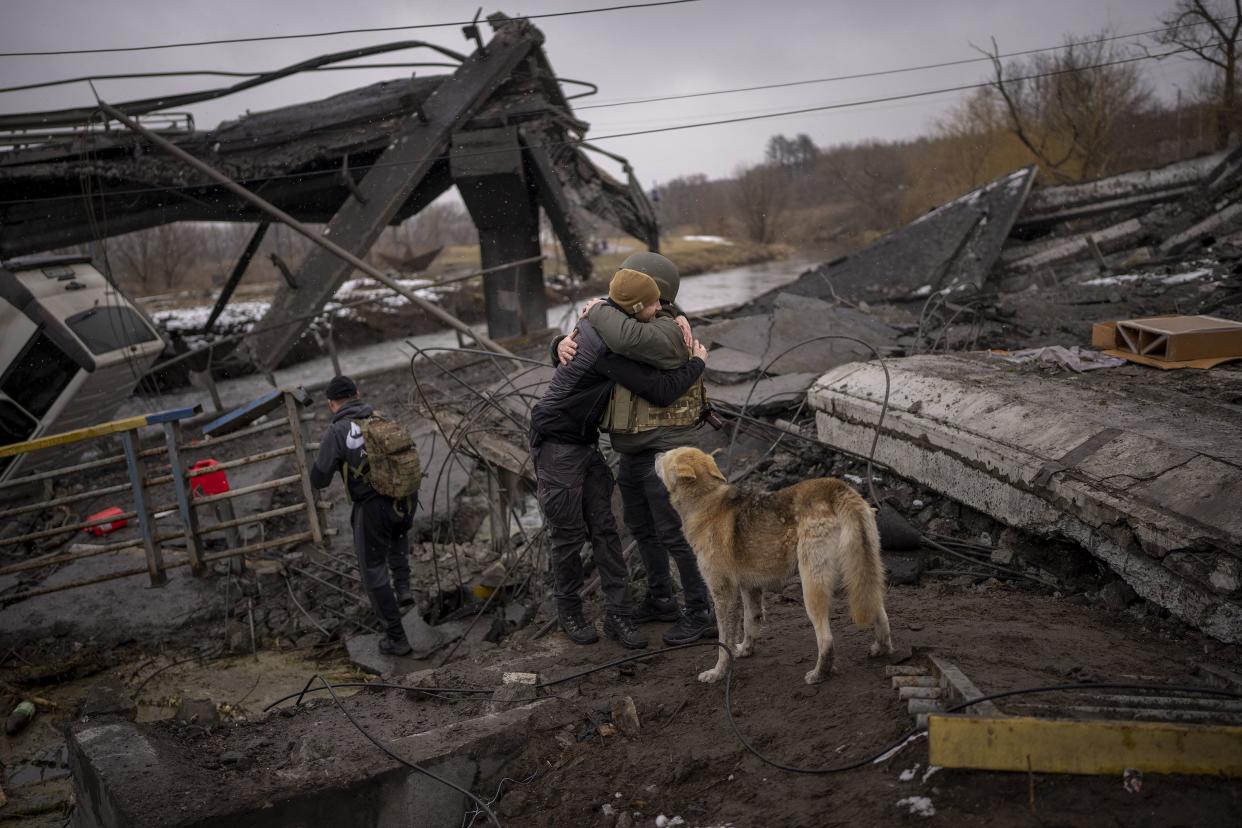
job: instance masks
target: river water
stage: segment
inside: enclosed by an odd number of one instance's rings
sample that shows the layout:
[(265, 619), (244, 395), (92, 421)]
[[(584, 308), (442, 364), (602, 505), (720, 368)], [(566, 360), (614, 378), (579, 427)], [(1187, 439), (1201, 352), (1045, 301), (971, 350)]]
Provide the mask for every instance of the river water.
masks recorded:
[[(792, 281), (814, 263), (802, 258), (767, 262), (687, 277), (682, 280), (677, 303), (687, 312), (698, 313), (742, 302)], [(420, 348), (450, 348), (458, 345), (456, 332), (447, 330), (343, 350), (338, 355), (342, 371), (347, 374), (374, 373), (407, 365), (413, 353), (406, 340)], [(148, 396), (131, 397), (114, 416), (123, 417), (203, 402), (205, 394), (197, 390), (187, 389), (160, 395), (156, 399)], [(275, 371), (276, 383), (283, 388), (324, 382), (332, 376), (333, 370), (328, 357), (321, 357)], [(242, 404), (267, 392), (272, 388), (262, 376), (253, 375), (217, 382), (225, 408)], [(574, 305), (563, 304), (548, 308), (548, 324), (566, 330), (572, 327), (577, 314)], [(473, 327), (481, 333), (487, 331), (484, 324)]]

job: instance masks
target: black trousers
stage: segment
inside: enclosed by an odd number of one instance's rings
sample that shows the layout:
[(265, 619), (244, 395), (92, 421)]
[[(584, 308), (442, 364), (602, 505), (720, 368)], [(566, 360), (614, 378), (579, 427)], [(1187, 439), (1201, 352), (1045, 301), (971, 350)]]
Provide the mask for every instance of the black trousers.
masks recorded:
[(608, 612), (628, 615), (632, 612), (627, 569), (623, 558), (620, 539), (611, 504), (614, 479), (596, 446), (551, 442), (531, 446), (532, 457), (537, 476), (538, 499), (545, 518), (551, 543), (554, 595), (559, 612), (579, 612), (582, 606), (581, 591), (585, 577), (580, 554), (583, 542), (590, 541)]
[(711, 608), (710, 594), (698, 567), (695, 555), (684, 535), (681, 519), (671, 503), (667, 489), (656, 474), (654, 466), (656, 451), (647, 451), (634, 454), (621, 454), (617, 481), (622, 496), (624, 523), (636, 542), (646, 570), (648, 596), (654, 599), (671, 599), (674, 594), (669, 562), (670, 556), (676, 564), (683, 589), (686, 609), (699, 612)]
[(352, 504), (351, 523), (360, 576), (375, 613), (389, 638), (396, 639), (405, 638), (401, 615), (394, 589), (408, 588), (410, 583), (409, 542), (408, 533), (412, 525), (417, 502), (413, 497), (398, 501), (382, 495), (376, 495), (366, 500)]

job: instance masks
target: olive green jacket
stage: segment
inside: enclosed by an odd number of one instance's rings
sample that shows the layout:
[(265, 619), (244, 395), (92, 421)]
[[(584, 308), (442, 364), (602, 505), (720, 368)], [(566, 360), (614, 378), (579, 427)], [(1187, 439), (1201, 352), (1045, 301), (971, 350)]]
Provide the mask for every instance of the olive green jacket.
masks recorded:
[[(678, 368), (688, 360), (689, 354), (680, 328), (674, 320), (679, 312), (672, 304), (664, 304), (654, 319), (649, 322), (641, 322), (605, 301), (594, 306), (587, 317), (611, 351), (636, 361), (664, 370)], [(700, 425), (685, 426), (669, 426), (636, 433), (612, 433), (610, 439), (613, 449), (624, 454), (633, 454), (651, 450), (664, 451), (680, 446), (695, 443), (695, 433)], [(627, 389), (617, 385), (614, 394), (631, 394)]]

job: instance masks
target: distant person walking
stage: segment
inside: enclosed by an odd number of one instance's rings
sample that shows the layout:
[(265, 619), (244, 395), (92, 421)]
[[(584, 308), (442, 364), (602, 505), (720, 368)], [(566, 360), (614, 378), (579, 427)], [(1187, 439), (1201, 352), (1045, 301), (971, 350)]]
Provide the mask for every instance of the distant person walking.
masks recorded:
[(327, 403), (333, 418), (322, 437), (318, 456), (310, 473), (312, 485), (318, 489), (327, 488), (339, 471), (352, 507), (351, 523), (360, 576), (375, 613), (386, 633), (379, 643), (380, 652), (390, 655), (409, 655), (412, 649), (403, 628), (400, 607), (414, 604), (410, 585), (409, 536), (417, 503), (416, 493), (397, 498), (382, 494), (374, 486), (366, 435), (377, 421), (402, 432), (401, 427), (379, 417), (371, 406), (362, 401), (355, 382), (347, 376), (337, 376), (330, 381), (326, 389)]

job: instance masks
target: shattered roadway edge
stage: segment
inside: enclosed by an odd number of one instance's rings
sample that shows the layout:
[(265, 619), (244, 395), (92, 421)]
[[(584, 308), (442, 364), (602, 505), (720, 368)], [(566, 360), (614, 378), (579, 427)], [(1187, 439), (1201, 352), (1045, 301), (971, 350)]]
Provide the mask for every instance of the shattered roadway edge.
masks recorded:
[[(348, 745), (335, 738), (350, 726), (331, 703), (298, 710), (299, 728), (280, 727), (280, 739), (297, 731), (303, 734), (290, 742), (289, 760), (276, 768), (248, 767), (256, 731), (268, 720), (240, 724), (226, 732), (225, 744), (237, 748), (230, 767), (219, 769), (227, 750), (219, 753), (183, 743), (161, 726), (123, 721), (83, 722), (70, 726), (68, 736), (79, 827), (145, 825), (210, 827), (331, 825), (336, 826), (402, 825), (432, 827), (459, 823), (468, 803), (458, 792), (387, 757), (351, 729)], [(396, 738), (372, 724), (373, 735), (397, 754), (465, 788), (480, 791), (493, 790), (507, 761), (524, 747), (538, 711), (548, 706), (544, 700)], [(353, 697), (348, 704), (368, 703), (366, 697)]]
[[(1223, 642), (1242, 643), (1242, 510), (1237, 506), (1242, 484), (1242, 419), (1233, 412), (1188, 398), (1179, 405), (1163, 405), (1102, 389), (1014, 371), (1005, 363), (978, 354), (919, 356), (887, 361), (892, 377), (891, 397), (875, 459), (897, 473), (1017, 528), (1042, 536), (1069, 538), (1105, 562), (1140, 595)], [(859, 454), (868, 453), (885, 390), (884, 373), (878, 364), (853, 363), (833, 369), (818, 380), (809, 393), (821, 440)]]

